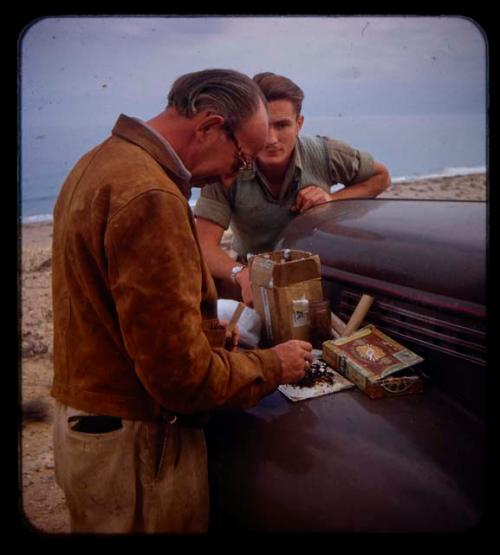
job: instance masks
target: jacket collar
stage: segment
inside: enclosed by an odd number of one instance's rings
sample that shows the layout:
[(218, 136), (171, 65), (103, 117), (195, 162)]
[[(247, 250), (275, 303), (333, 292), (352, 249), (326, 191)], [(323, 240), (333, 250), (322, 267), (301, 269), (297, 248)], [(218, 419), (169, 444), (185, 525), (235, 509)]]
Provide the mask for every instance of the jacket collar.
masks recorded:
[(175, 151), (165, 138), (164, 138), (140, 119), (131, 117), (121, 114), (113, 127), (112, 134), (133, 143), (147, 151), (160, 165), (166, 169), (169, 175), (174, 181), (186, 198), (189, 199), (191, 195), (191, 187), (189, 183), (191, 178), (191, 174), (185, 166)]

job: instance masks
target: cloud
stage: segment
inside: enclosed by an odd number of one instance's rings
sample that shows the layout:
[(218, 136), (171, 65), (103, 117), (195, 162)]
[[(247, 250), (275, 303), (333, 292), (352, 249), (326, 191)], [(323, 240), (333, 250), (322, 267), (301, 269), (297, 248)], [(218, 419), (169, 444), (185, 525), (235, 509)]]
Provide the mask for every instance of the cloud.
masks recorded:
[(22, 40), (22, 105), (27, 119), (56, 118), (61, 114), (90, 121), (99, 119), (109, 112), (118, 113), (134, 107), (151, 115), (163, 107), (167, 92), (174, 79), (183, 73), (210, 67), (225, 67), (237, 69), (251, 75), (261, 71), (272, 71), (289, 76), (303, 88), (306, 94), (304, 109), (312, 113), (334, 114), (347, 111), (381, 112), (476, 111), (485, 110), (485, 42), (480, 30), (469, 19), (454, 17), (282, 17), (63, 17), (42, 19), (28, 29)]

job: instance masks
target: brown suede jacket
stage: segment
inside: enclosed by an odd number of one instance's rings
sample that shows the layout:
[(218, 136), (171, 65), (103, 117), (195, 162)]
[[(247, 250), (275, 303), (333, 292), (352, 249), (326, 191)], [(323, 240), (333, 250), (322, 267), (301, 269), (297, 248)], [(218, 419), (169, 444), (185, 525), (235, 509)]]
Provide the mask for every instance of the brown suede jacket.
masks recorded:
[(54, 371), (52, 395), (61, 402), (84, 411), (133, 419), (156, 419), (165, 411), (182, 414), (190, 414), (220, 407), (247, 408), (277, 387), (281, 372), (279, 359), (272, 350), (229, 352), (223, 349), (224, 333), (216, 318), (216, 289), (200, 250), (193, 217), (187, 199), (189, 188), (179, 164), (159, 137), (137, 120), (121, 115), (108, 139), (82, 157), (64, 183), (54, 210), (53, 261)]

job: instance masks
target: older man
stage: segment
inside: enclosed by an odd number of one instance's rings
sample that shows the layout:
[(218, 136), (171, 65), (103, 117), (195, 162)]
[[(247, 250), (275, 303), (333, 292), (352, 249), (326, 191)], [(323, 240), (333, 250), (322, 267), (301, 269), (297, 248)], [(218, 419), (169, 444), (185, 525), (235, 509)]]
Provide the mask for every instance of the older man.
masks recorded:
[(54, 368), (52, 394), (57, 401), (54, 434), (56, 477), (65, 493), (73, 532), (201, 532), (207, 530), (208, 514), (207, 466), (202, 414), (218, 407), (250, 407), (281, 384), (301, 380), (311, 359), (311, 344), (293, 340), (267, 350), (231, 352), (224, 349), (225, 330), (216, 319), (216, 292), (210, 273), (203, 260), (188, 202), (191, 184), (215, 179), (229, 187), (239, 170), (247, 167), (264, 145), (269, 122), (265, 102), (257, 86), (247, 77), (231, 70), (207, 70), (181, 76), (171, 87), (166, 110), (146, 122), (121, 114), (109, 138), (82, 157), (70, 173), (59, 194), (54, 213), (53, 258)]
[[(242, 172), (234, 186), (229, 190), (216, 183), (204, 188), (195, 208), (200, 242), (210, 270), (221, 286), (221, 291), (230, 291), (232, 282), (237, 285), (231, 294), (241, 297), (246, 304), (252, 305), (252, 295), (247, 268), (245, 264), (247, 254), (271, 250), (281, 231), (298, 214), (315, 206), (329, 201), (376, 196), (390, 185), (389, 173), (383, 164), (374, 160), (370, 154), (358, 150), (340, 141), (323, 137), (299, 136), (304, 120), (301, 110), (304, 93), (291, 79), (271, 73), (262, 73), (253, 77), (269, 103), (270, 127), (265, 147), (258, 155), (253, 171)], [(220, 246), (221, 235), (230, 225), (233, 232), (233, 249), (238, 253), (238, 261), (233, 260)], [(343, 184), (345, 188), (331, 193), (331, 186), (337, 183)]]

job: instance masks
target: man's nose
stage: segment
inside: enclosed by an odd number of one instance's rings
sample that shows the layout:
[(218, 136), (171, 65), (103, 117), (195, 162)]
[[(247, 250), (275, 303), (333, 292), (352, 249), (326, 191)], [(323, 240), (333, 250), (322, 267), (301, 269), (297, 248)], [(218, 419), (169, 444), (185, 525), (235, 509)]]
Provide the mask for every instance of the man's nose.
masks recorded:
[(266, 146), (275, 144), (278, 140), (276, 129), (275, 131), (271, 125), (268, 129), (268, 131), (266, 139)]

